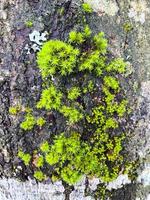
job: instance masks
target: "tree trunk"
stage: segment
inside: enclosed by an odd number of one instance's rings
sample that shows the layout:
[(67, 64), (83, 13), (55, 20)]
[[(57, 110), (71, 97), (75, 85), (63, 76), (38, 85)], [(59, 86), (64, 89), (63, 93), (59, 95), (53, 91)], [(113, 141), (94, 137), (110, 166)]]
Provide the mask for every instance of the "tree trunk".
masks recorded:
[[(49, 200), (66, 199), (73, 200), (82, 199), (86, 200), (95, 199), (101, 199), (100, 195), (96, 196), (96, 188), (92, 189), (96, 183), (86, 179), (85, 178), (73, 188), (66, 186), (61, 182), (51, 183), (37, 183), (31, 179), (27, 180), (32, 170), (27, 172), (25, 167), (19, 167), (17, 155), (18, 149), (21, 147), (29, 151), (46, 138), (46, 133), (42, 133), (38, 138), (35, 133), (31, 133), (24, 134), (20, 129), (20, 122), (24, 119), (22, 115), (11, 116), (9, 113), (9, 108), (16, 105), (28, 106), (33, 108), (35, 101), (39, 99), (41, 88), (41, 80), (39, 72), (36, 66), (36, 51), (41, 47), (40, 43), (47, 39), (55, 39), (66, 40), (68, 34), (74, 27), (81, 28), (83, 24), (80, 0), (1, 0), (0, 5), (0, 97), (0, 173), (1, 177), (0, 184), (0, 199), (14, 200)], [(150, 175), (149, 171), (150, 167), (150, 159), (149, 155), (150, 145), (150, 66), (150, 5), (149, 0), (84, 0), (90, 4), (94, 11), (92, 14), (86, 16), (87, 22), (94, 33), (104, 32), (109, 41), (110, 49), (114, 56), (122, 56), (128, 63), (128, 74), (130, 78), (128, 84), (127, 93), (129, 100), (133, 106), (132, 115), (129, 121), (130, 128), (129, 141), (126, 145), (130, 157), (134, 160), (138, 159), (140, 164), (137, 168), (137, 175), (134, 181), (128, 184), (116, 186), (116, 182), (105, 199), (119, 200), (150, 200)], [(34, 30), (45, 34), (33, 39), (31, 34)], [(24, 182), (19, 181), (15, 178), (18, 178)]]

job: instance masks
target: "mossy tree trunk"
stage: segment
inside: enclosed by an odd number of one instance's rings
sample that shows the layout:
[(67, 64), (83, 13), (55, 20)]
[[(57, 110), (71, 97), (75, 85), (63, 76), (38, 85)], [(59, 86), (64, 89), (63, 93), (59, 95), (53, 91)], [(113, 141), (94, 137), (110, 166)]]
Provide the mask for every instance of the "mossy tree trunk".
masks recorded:
[[(36, 66), (36, 54), (34, 51), (34, 44), (39, 47), (36, 42), (30, 41), (29, 34), (36, 30), (42, 33), (47, 30), (49, 39), (59, 39), (65, 41), (68, 36), (69, 31), (74, 28), (82, 28), (83, 22), (81, 7), (81, 2), (78, 0), (25, 0), (2, 0), (0, 3), (0, 89), (0, 171), (1, 177), (8, 177), (8, 181), (2, 179), (0, 182), (0, 195), (6, 199), (14, 199), (19, 200), (15, 190), (17, 184), (11, 177), (16, 177), (22, 180), (28, 179), (26, 173), (32, 173), (24, 169), (16, 168), (18, 147), (22, 147), (29, 151), (36, 146), (37, 143), (44, 140), (47, 136), (46, 132), (42, 133), (36, 133), (30, 132), (26, 135), (20, 130), (20, 126), (23, 116), (17, 115), (13, 117), (9, 115), (9, 108), (19, 104), (25, 106), (33, 107), (35, 103), (39, 98), (41, 89), (41, 78), (38, 70)], [(149, 45), (150, 37), (150, 4), (148, 0), (134, 1), (116, 0), (95, 0), (88, 1), (95, 11), (86, 17), (89, 25), (94, 33), (101, 31), (105, 32), (107, 38), (109, 39), (110, 49), (114, 56), (122, 56), (128, 62), (129, 86), (125, 89), (129, 99), (132, 103), (132, 108), (133, 112), (129, 124), (130, 126), (129, 141), (126, 146), (132, 159), (138, 158), (141, 162), (144, 157), (146, 165), (149, 166), (149, 153), (150, 139), (149, 135), (150, 127), (150, 91), (150, 61)], [(20, 199), (25, 199), (24, 195), (30, 199), (35, 199), (33, 192), (36, 192), (36, 199), (74, 199), (69, 195), (73, 188), (66, 188), (65, 192), (60, 184), (57, 189), (53, 189), (51, 195), (49, 192), (51, 185), (46, 188), (41, 184), (45, 194), (42, 193), (42, 189), (32, 184), (28, 186), (27, 193), (23, 190), (24, 183), (20, 183), (18, 186), (22, 192)], [(138, 197), (142, 200), (146, 200), (150, 186), (144, 186), (136, 181), (119, 189), (112, 190), (110, 199), (133, 200)], [(88, 189), (88, 185), (82, 193), (78, 187), (75, 194), (76, 199), (80, 199)], [(34, 24), (30, 28), (26, 25), (30, 21)], [(136, 171), (141, 174), (141, 167)], [(83, 185), (87, 185), (88, 181), (85, 181)], [(9, 191), (9, 184), (13, 190)], [(35, 189), (30, 193), (32, 187)], [(56, 195), (57, 191), (61, 195)]]

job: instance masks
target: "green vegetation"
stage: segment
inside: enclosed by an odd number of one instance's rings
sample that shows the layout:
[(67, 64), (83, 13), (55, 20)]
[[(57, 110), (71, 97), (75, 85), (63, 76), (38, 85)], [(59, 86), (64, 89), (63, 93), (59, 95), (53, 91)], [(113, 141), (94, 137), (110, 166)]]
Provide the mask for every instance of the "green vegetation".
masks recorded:
[(119, 88), (119, 83), (117, 79), (111, 76), (105, 76), (104, 79), (104, 84), (109, 88), (114, 89), (112, 90), (117, 90), (118, 92)]
[(62, 96), (61, 92), (57, 91), (57, 90), (54, 85), (51, 85), (48, 89), (44, 89), (42, 92), (40, 101), (37, 104), (37, 108), (45, 108), (47, 110), (55, 109), (59, 109), (59, 108), (61, 104), (61, 100)]
[(38, 126), (42, 127), (46, 122), (46, 120), (44, 118), (40, 117), (39, 117), (36, 122)]
[(128, 33), (133, 29), (133, 25), (129, 22), (127, 22), (123, 24), (123, 28), (126, 33)]
[(83, 10), (87, 13), (92, 13), (93, 11), (91, 7), (88, 3), (83, 3), (82, 6)]
[(76, 100), (80, 95), (81, 93), (80, 92), (80, 88), (78, 87), (75, 87), (71, 88), (68, 92), (68, 99), (72, 100)]
[(33, 27), (33, 22), (30, 20), (29, 20), (25, 22), (26, 27), (30, 28)]
[(66, 75), (71, 73), (76, 66), (76, 61), (77, 57), (79, 54), (79, 50), (75, 48), (74, 49), (71, 45), (58, 40), (50, 40), (44, 44), (41, 50), (38, 54), (38, 58), (37, 60), (39, 68), (41, 71), (42, 77), (44, 78), (48, 77), (57, 73), (59, 73), (62, 75)]
[(83, 93), (91, 92), (94, 91), (94, 84), (92, 80), (90, 80), (87, 85), (83, 88)]
[(60, 112), (63, 113), (64, 116), (68, 118), (69, 123), (72, 124), (77, 122), (83, 118), (83, 115), (76, 109), (71, 107), (63, 106), (62, 107)]
[(63, 7), (59, 9), (58, 12), (61, 16), (64, 14), (65, 10), (65, 8)]
[(45, 153), (48, 152), (50, 147), (49, 146), (48, 142), (46, 140), (45, 143), (44, 141), (40, 147), (40, 150)]
[[(110, 140), (108, 133), (101, 134), (97, 129), (97, 135), (99, 135), (100, 143), (97, 142), (93, 148), (88, 145), (89, 144), (80, 140), (80, 134), (74, 132), (68, 137), (63, 133), (55, 137), (53, 144), (44, 154), (46, 162), (51, 166), (57, 166), (55, 169), (55, 173), (69, 184), (73, 184), (77, 182), (82, 176), (82, 174), (91, 175), (93, 176), (96, 175), (101, 178), (102, 181), (108, 182), (112, 180), (117, 177), (119, 170), (119, 163), (122, 162), (122, 158), (119, 154), (122, 149), (121, 143), (124, 137), (115, 137)], [(107, 164), (109, 159), (110, 165), (115, 166), (109, 171)], [(59, 170), (58, 168), (59, 165)]]
[[(102, 181), (106, 183), (115, 179), (123, 169), (127, 159), (122, 155), (123, 143), (126, 134), (122, 132), (122, 124), (126, 115), (127, 102), (123, 88), (121, 86), (119, 77), (123, 78), (122, 74), (126, 72), (126, 64), (122, 58), (118, 58), (112, 59), (108, 57), (107, 47), (108, 43), (102, 32), (93, 36), (89, 27), (85, 26), (82, 32), (72, 31), (69, 36), (68, 42), (56, 40), (51, 40), (45, 43), (40, 51), (37, 55), (37, 61), (41, 74), (43, 82), (43, 86), (40, 99), (37, 103), (38, 112), (42, 110), (45, 114), (52, 113), (58, 118), (58, 122), (62, 124), (57, 126), (56, 134), (51, 134), (49, 141), (44, 141), (37, 150), (37, 158), (36, 167), (41, 169), (41, 171), (36, 171), (34, 177), (40, 181), (44, 180), (44, 166), (50, 167), (51, 171), (45, 172), (54, 180), (62, 179), (67, 183), (71, 185), (76, 183), (84, 174), (91, 177), (94, 176), (99, 177)], [(42, 126), (47, 123), (44, 118), (39, 117), (36, 121), (29, 111), (20, 126), (25, 130), (29, 130), (33, 128), (35, 124)], [(83, 10), (89, 10), (86, 3)], [(59, 131), (59, 126), (61, 126)]]
[(18, 157), (23, 161), (26, 166), (29, 165), (31, 159), (31, 155), (27, 153), (24, 153), (21, 149), (18, 153)]
[(122, 58), (117, 58), (113, 60), (106, 66), (106, 71), (109, 72), (120, 73), (122, 73), (120, 74), (125, 73), (126, 69), (126, 64), (123, 60)]
[(99, 50), (99, 53), (106, 53), (107, 49), (107, 45), (108, 45), (107, 39), (104, 38), (104, 34), (105, 33), (102, 32), (98, 33), (98, 34), (94, 36), (93, 40), (94, 42), (95, 47), (96, 45), (97, 50)]
[(34, 173), (34, 177), (39, 181), (41, 181), (45, 180), (46, 177), (45, 176), (42, 171), (35, 171)]
[(21, 123), (20, 127), (24, 130), (32, 130), (34, 126), (36, 123), (36, 121), (34, 117), (31, 113), (27, 113), (25, 117), (25, 120)]
[(36, 167), (43, 167), (44, 159), (42, 155), (40, 155), (37, 159), (36, 163)]
[(84, 43), (86, 39), (90, 37), (91, 35), (91, 31), (88, 25), (86, 25), (84, 29), (83, 33), (74, 31), (71, 31), (69, 34), (69, 43), (71, 43), (75, 44), (75, 45)]
[(69, 38), (69, 42), (71, 43), (82, 44), (84, 42), (84, 38), (82, 33), (74, 31), (72, 31), (71, 33), (70, 31)]
[(9, 113), (12, 115), (16, 115), (20, 112), (21, 108), (18, 104), (17, 106), (9, 107)]

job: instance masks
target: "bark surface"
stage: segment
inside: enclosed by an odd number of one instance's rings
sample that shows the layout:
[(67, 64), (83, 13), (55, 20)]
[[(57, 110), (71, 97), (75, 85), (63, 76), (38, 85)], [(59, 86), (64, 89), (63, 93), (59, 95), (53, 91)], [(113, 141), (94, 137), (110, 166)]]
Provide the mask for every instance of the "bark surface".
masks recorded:
[[(41, 80), (39, 72), (36, 66), (36, 50), (41, 47), (39, 44), (42, 39), (41, 35), (36, 39), (32, 39), (28, 36), (35, 30), (41, 34), (47, 32), (46, 39), (52, 39), (56, 38), (65, 41), (68, 36), (69, 31), (76, 27), (82, 26), (81, 13), (81, 2), (78, 0), (1, 0), (0, 5), (0, 177), (0, 199), (14, 200), (47, 200), (51, 199), (55, 200), (60, 199), (76, 200), (81, 199), (86, 200), (95, 199), (94, 194), (96, 182), (92, 181), (90, 186), (89, 181), (85, 178), (73, 188), (68, 188), (59, 181), (55, 184), (49, 183), (44, 184), (42, 183), (38, 184), (33, 180), (28, 180), (27, 174), (33, 173), (20, 166), (15, 167), (18, 160), (16, 157), (19, 146), (29, 151), (42, 141), (47, 137), (46, 131), (41, 133), (31, 132), (24, 134), (19, 127), (23, 117), (19, 115), (15, 116), (10, 116), (9, 111), (9, 107), (19, 104), (27, 106), (33, 107), (36, 100), (39, 98), (41, 90)], [(94, 13), (87, 17), (87, 21), (92, 30), (96, 33), (103, 31), (109, 40), (110, 50), (116, 57), (121, 56), (130, 63), (128, 64), (129, 85), (126, 89), (129, 99), (132, 103), (133, 114), (129, 124), (131, 129), (127, 146), (130, 156), (133, 160), (138, 158), (141, 164), (137, 169), (137, 177), (135, 181), (125, 185), (111, 190), (111, 195), (108, 199), (117, 200), (150, 200), (150, 108), (150, 4), (149, 0), (84, 0), (93, 6)], [(29, 29), (25, 24), (29, 21), (33, 21), (33, 26)], [(27, 182), (21, 182), (16, 179), (17, 178)], [(63, 6), (63, 14), (60, 13)]]

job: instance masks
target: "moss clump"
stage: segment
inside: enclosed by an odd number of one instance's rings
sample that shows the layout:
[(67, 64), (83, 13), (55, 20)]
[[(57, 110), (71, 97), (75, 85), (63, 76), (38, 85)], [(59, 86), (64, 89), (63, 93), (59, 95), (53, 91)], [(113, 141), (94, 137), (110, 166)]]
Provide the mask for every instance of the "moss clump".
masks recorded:
[(42, 92), (40, 101), (37, 104), (37, 108), (45, 108), (46, 110), (57, 109), (55, 110), (59, 109), (59, 108), (61, 104), (61, 100), (62, 96), (61, 92), (58, 91), (54, 85), (51, 85), (48, 89), (44, 89)]
[(39, 117), (36, 122), (38, 126), (42, 127), (46, 122), (46, 120), (44, 118), (40, 117)]
[(69, 42), (72, 43), (81, 44), (85, 41), (84, 40), (83, 34), (79, 32), (79, 33), (75, 31), (71, 31), (69, 34)]
[(111, 76), (105, 76), (104, 79), (104, 84), (109, 88), (114, 89), (112, 90), (117, 90), (118, 92), (119, 88), (119, 83), (117, 79)]
[(95, 47), (96, 45), (96, 49), (100, 51), (100, 53), (106, 53), (107, 49), (107, 47), (108, 43), (106, 37), (105, 39), (104, 34), (105, 33), (102, 32), (98, 33), (98, 34), (94, 36), (93, 40), (94, 42)]
[(42, 143), (40, 147), (40, 150), (45, 153), (48, 152), (50, 147), (49, 148), (49, 143), (46, 141)]
[(25, 117), (25, 120), (21, 123), (20, 127), (24, 130), (32, 130), (34, 126), (36, 123), (36, 121), (34, 117), (31, 113), (27, 113)]
[(80, 88), (78, 87), (75, 87), (71, 88), (68, 92), (68, 99), (72, 100), (76, 100), (80, 95), (81, 93), (80, 92)]
[(56, 73), (60, 73), (61, 75), (65, 75), (69, 74), (73, 71), (76, 66), (76, 61), (77, 57), (79, 54), (79, 50), (75, 48), (68, 44), (58, 40), (53, 40), (46, 42), (43, 46), (41, 51), (38, 54), (38, 58), (37, 60), (39, 68), (41, 71), (42, 77), (45, 78), (50, 76), (51, 75), (55, 75)]
[(9, 107), (9, 113), (12, 115), (16, 115), (21, 111), (21, 107), (22, 106), (19, 105), (15, 106)]
[(89, 26), (86, 25), (83, 32), (81, 33), (82, 32), (71, 31), (69, 34), (69, 43), (72, 43), (76, 45), (80, 45), (85, 42), (85, 40), (91, 36), (91, 31), (89, 27)]
[[(99, 134), (99, 138), (101, 142), (99, 145), (97, 142), (93, 148), (88, 145), (88, 143), (81, 141), (80, 134), (74, 132), (68, 137), (63, 133), (55, 137), (54, 142), (45, 154), (44, 154), (46, 162), (51, 166), (59, 166), (59, 170), (57, 167), (55, 168), (57, 176), (60, 177), (69, 184), (73, 184), (77, 182), (82, 176), (82, 174), (90, 175), (94, 176), (95, 175), (101, 178), (102, 181), (108, 182), (114, 179), (118, 175), (119, 171), (119, 166), (117, 166), (117, 163), (122, 162), (122, 157), (118, 155), (122, 149), (121, 143), (124, 138), (115, 137), (110, 140), (108, 133), (102, 134), (97, 131), (97, 134)], [(105, 161), (109, 161), (112, 166), (116, 162), (116, 166), (111, 169), (110, 171)]]
[(125, 73), (126, 69), (126, 65), (127, 65), (123, 60), (122, 58), (116, 58), (110, 62), (106, 67), (106, 71), (109, 72), (113, 72), (114, 74), (119, 73)]
[(83, 114), (81, 113), (76, 109), (72, 107), (62, 106), (61, 111), (60, 111), (68, 120), (70, 124), (73, 124), (79, 121), (83, 118)]
[(40, 156), (38, 156), (36, 163), (36, 167), (43, 167), (44, 162), (44, 158), (41, 154)]
[(25, 153), (21, 150), (19, 150), (18, 155), (19, 158), (23, 161), (26, 166), (28, 166), (30, 162), (31, 159), (31, 155), (27, 153)]
[[(125, 73), (126, 65), (122, 58), (108, 59), (107, 47), (108, 43), (102, 32), (92, 36), (90, 28), (86, 25), (82, 32), (72, 31), (69, 35), (68, 42), (56, 40), (51, 40), (45, 43), (37, 56), (38, 67), (41, 71), (41, 75), (43, 80), (43, 88), (40, 100), (36, 103), (39, 110), (44, 108), (44, 113), (51, 112), (61, 120), (61, 132), (57, 127), (56, 134), (50, 137), (51, 143), (45, 140), (37, 151), (38, 155), (42, 155), (42, 164), (39, 164), (43, 173), (45, 172), (41, 166), (45, 164), (50, 167), (51, 171), (48, 171), (49, 176), (62, 179), (69, 184), (73, 184), (80, 180), (82, 175), (93, 176), (99, 177), (103, 182), (108, 182), (114, 180), (123, 169), (124, 164), (127, 160), (122, 155), (124, 135), (121, 128), (123, 119), (126, 113), (127, 102), (124, 98), (125, 94), (122, 88), (118, 76), (123, 78), (122, 74)], [(33, 127), (35, 123), (31, 123), (29, 127)], [(29, 121), (27, 117), (24, 123)], [(41, 125), (41, 121), (38, 123)]]
[(42, 171), (35, 171), (34, 173), (34, 177), (39, 181), (41, 181), (45, 180), (46, 177), (45, 176)]
[(133, 29), (133, 25), (129, 22), (127, 22), (123, 24), (123, 28), (126, 33), (128, 33)]
[(25, 22), (26, 27), (29, 28), (33, 27), (33, 22), (30, 20), (29, 20)]
[(89, 4), (87, 3), (83, 3), (82, 5), (83, 11), (85, 11), (87, 13), (92, 13), (93, 11), (93, 10)]

